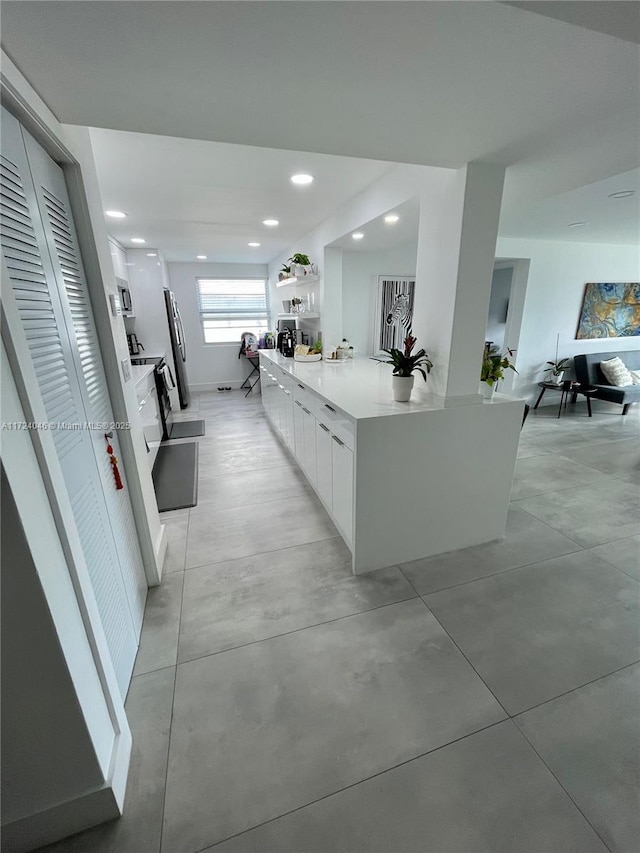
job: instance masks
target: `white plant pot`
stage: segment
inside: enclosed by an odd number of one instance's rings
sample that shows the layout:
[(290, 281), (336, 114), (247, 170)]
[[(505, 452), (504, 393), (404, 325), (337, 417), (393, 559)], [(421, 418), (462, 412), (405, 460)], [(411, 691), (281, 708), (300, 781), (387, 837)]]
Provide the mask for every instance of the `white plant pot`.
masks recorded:
[(414, 383), (414, 376), (405, 377), (393, 375), (392, 380), (393, 400), (400, 402), (406, 402), (410, 400), (412, 390)]
[(556, 375), (550, 374), (549, 378), (547, 381), (552, 384), (557, 385), (561, 385), (563, 381), (564, 371), (562, 371)]
[(488, 400), (492, 399), (495, 389), (495, 383), (491, 385), (484, 381), (480, 381), (480, 393), (483, 397), (483, 398)]

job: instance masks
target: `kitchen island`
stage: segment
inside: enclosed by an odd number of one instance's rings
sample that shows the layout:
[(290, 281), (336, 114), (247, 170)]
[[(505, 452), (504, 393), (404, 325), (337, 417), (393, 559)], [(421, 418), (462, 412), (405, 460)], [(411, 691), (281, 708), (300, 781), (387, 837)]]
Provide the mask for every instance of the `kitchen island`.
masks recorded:
[(348, 359), (345, 363), (297, 362), (272, 350), (262, 350), (259, 355), (263, 406), (274, 429), (288, 447), (333, 520), (352, 554), (352, 570), (357, 574), (501, 538), (504, 532), (523, 410), (523, 401), (496, 394), (493, 400), (448, 406), (443, 398), (415, 391), (408, 403), (394, 402), (391, 391), (391, 367), (365, 358)]

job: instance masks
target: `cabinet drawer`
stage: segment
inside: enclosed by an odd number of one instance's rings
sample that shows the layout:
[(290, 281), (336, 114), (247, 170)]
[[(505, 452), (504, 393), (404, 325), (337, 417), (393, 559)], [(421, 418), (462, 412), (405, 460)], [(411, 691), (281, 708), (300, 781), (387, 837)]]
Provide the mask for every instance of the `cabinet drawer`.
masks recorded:
[(355, 425), (353, 421), (342, 412), (334, 407), (329, 403), (323, 401), (320, 409), (316, 411), (316, 417), (323, 422), (330, 428), (331, 432), (335, 435), (353, 452), (355, 443)]

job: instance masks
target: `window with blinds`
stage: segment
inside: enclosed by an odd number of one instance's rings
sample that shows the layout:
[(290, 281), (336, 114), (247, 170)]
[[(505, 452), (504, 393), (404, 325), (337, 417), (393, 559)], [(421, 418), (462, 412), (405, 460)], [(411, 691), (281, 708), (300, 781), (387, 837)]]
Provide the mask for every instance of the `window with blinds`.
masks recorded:
[(197, 278), (198, 306), (203, 329), (205, 343), (239, 343), (243, 332), (251, 332), (257, 337), (268, 328), (268, 315), (266, 285), (266, 279), (225, 279)]

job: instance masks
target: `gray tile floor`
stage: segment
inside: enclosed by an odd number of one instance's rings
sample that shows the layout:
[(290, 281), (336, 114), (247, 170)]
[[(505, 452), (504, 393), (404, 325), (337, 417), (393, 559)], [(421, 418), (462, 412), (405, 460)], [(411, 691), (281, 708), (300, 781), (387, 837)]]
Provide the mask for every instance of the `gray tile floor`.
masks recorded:
[(163, 585), (149, 594), (140, 650), (126, 705), (135, 743), (124, 818), (47, 848), (52, 852), (109, 851), (120, 853), (250, 853), (492, 853), (635, 852), (640, 837), (638, 692), (640, 688), (640, 441), (640, 405), (623, 418), (618, 407), (595, 403), (592, 420), (580, 402), (557, 421), (555, 405), (531, 414), (523, 429), (505, 540), (356, 577), (350, 576), (347, 550), (299, 471), (266, 424), (258, 398), (232, 392), (197, 396), (188, 417), (204, 417), (208, 434), (200, 440), (200, 498), (197, 508), (165, 514), (169, 543)]

